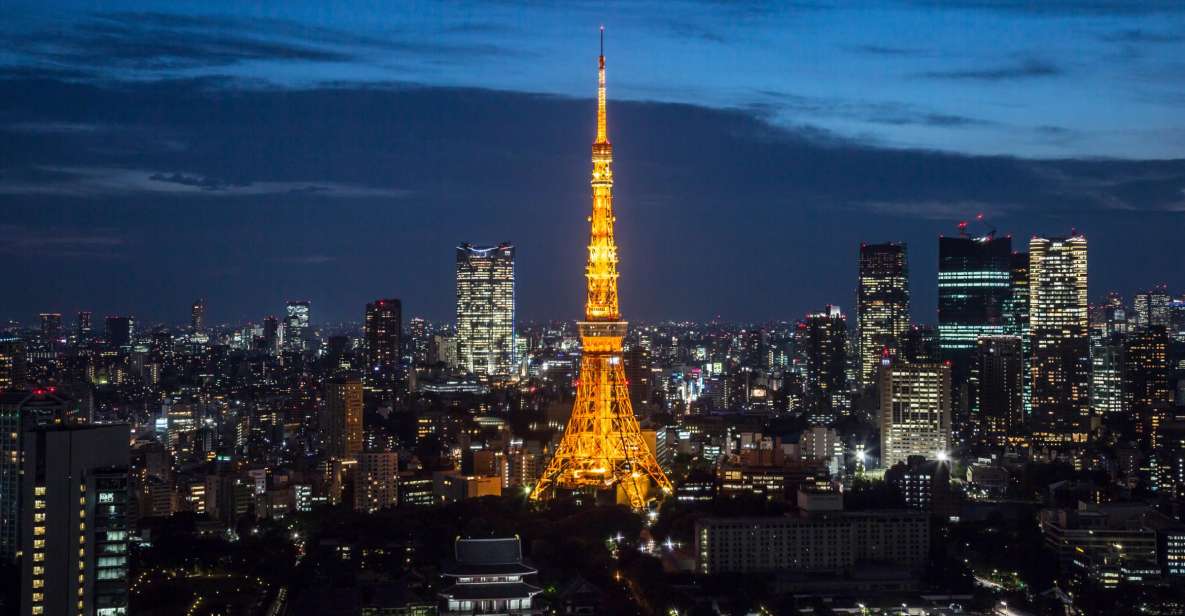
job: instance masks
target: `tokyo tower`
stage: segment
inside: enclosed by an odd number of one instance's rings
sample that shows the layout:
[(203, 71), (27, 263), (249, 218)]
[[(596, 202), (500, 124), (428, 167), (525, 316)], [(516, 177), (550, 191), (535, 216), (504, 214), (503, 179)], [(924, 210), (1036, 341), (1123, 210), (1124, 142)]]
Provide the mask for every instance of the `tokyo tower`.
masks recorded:
[(585, 320), (578, 323), (583, 349), (575, 402), (571, 417), (553, 457), (531, 495), (534, 500), (550, 499), (558, 488), (577, 490), (617, 490), (618, 499), (639, 510), (646, 506), (652, 486), (668, 494), (673, 488), (643, 438), (629, 398), (622, 357), (622, 342), (629, 324), (621, 319), (618, 304), (617, 273), (617, 250), (614, 238), (614, 215), (612, 205), (612, 147), (607, 135), (605, 68), (602, 27), (601, 34), (596, 139), (592, 146), (592, 185), (593, 202), (586, 271), (587, 293)]

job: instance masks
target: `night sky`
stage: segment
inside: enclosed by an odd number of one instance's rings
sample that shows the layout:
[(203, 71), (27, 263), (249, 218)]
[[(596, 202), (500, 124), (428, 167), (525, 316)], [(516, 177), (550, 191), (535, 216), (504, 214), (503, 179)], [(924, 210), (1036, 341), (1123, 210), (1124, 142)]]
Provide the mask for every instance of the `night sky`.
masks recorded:
[(516, 242), (519, 319), (576, 319), (582, 309), (598, 25), (605, 23), (623, 313), (627, 319), (792, 320), (829, 302), (851, 307), (859, 242), (908, 241), (915, 318), (934, 321), (937, 237), (979, 213), (1023, 250), (1030, 236), (1085, 232), (1090, 242), (1091, 298), (1166, 283), (1179, 294), (1185, 287), (1185, 3), (1115, 0), (828, 2), (479, 3), (169, 2), (9, 2), (0, 25), (0, 251), (6, 271), (0, 317), (32, 324), (40, 311), (131, 313), (146, 321), (184, 322), (193, 299), (206, 296), (210, 322), (238, 322), (280, 313), (285, 299), (310, 298), (314, 320), (358, 320), (367, 300), (402, 297), (406, 315), (452, 320), (454, 248), (459, 242)]

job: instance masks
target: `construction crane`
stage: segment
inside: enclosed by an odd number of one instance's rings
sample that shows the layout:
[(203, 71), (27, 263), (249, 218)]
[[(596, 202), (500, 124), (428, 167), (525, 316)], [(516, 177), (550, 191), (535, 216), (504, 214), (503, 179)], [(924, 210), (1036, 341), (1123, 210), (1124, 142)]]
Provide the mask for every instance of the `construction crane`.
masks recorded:
[[(982, 237), (982, 239), (990, 240), (993, 239), (996, 233), (997, 229), (986, 222), (983, 213), (978, 213), (975, 220), (989, 230)], [(957, 226), (961, 236), (968, 236), (967, 229), (970, 224), (966, 221), (960, 221)]]

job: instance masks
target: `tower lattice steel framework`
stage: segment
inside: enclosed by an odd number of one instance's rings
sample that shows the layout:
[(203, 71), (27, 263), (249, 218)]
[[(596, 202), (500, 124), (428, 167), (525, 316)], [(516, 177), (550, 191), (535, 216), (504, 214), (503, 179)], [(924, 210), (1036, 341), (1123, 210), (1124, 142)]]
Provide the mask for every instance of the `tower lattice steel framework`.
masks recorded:
[(671, 485), (643, 438), (629, 398), (622, 357), (622, 342), (629, 324), (621, 319), (618, 304), (617, 277), (617, 252), (614, 236), (614, 217), (612, 205), (612, 147), (607, 135), (605, 73), (602, 30), (602, 49), (599, 58), (599, 77), (596, 139), (592, 146), (592, 181), (593, 203), (588, 261), (586, 266), (587, 294), (585, 321), (578, 323), (583, 349), (575, 402), (571, 417), (555, 453), (531, 495), (533, 500), (552, 498), (557, 487), (568, 489), (620, 489), (634, 510), (645, 508), (652, 485), (669, 494)]

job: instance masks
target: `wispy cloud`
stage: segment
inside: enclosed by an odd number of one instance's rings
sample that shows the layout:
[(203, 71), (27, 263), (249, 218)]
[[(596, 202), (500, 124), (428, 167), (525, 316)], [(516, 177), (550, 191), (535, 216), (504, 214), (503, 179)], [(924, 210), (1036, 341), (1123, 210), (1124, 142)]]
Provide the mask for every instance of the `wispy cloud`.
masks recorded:
[(338, 261), (337, 257), (321, 254), (310, 254), (308, 255), (302, 255), (279, 257), (270, 260), (275, 263), (294, 265), (321, 265)]
[(918, 74), (918, 76), (929, 79), (948, 80), (968, 80), (993, 82), (1054, 77), (1064, 74), (1064, 69), (1059, 66), (1047, 61), (1035, 59), (1029, 59), (1020, 63), (979, 68), (930, 71)]
[(15, 254), (45, 258), (119, 258), (118, 250), (127, 243), (124, 238), (109, 229), (99, 229), (84, 231), (69, 229), (35, 229), (17, 225), (0, 225), (0, 254)]
[(843, 48), (855, 53), (877, 56), (902, 57), (916, 57), (932, 55), (932, 52), (923, 49), (907, 47), (902, 47), (890, 45), (872, 44), (862, 44), (858, 45), (848, 45)]
[(8, 173), (0, 179), (0, 194), (85, 197), (133, 193), (148, 193), (182, 195), (226, 196), (230, 197), (260, 195), (316, 195), (328, 198), (402, 198), (410, 193), (404, 190), (355, 185), (336, 182), (300, 181), (258, 181), (218, 178), (198, 174), (104, 167), (38, 167), (19, 173)]
[(876, 214), (898, 216), (907, 218), (927, 220), (953, 221), (967, 218), (970, 213), (982, 213), (988, 219), (997, 215), (1003, 215), (1023, 209), (1016, 203), (1001, 203), (961, 200), (941, 201), (933, 200), (923, 201), (863, 201), (852, 204), (853, 207)]
[(959, 128), (993, 125), (991, 121), (967, 116), (936, 111), (905, 103), (882, 101), (861, 101), (821, 97), (814, 97), (770, 90), (759, 90), (755, 101), (749, 107), (754, 110), (767, 115), (785, 114), (839, 118), (873, 124), (899, 126), (906, 125), (919, 125), (948, 128)]

